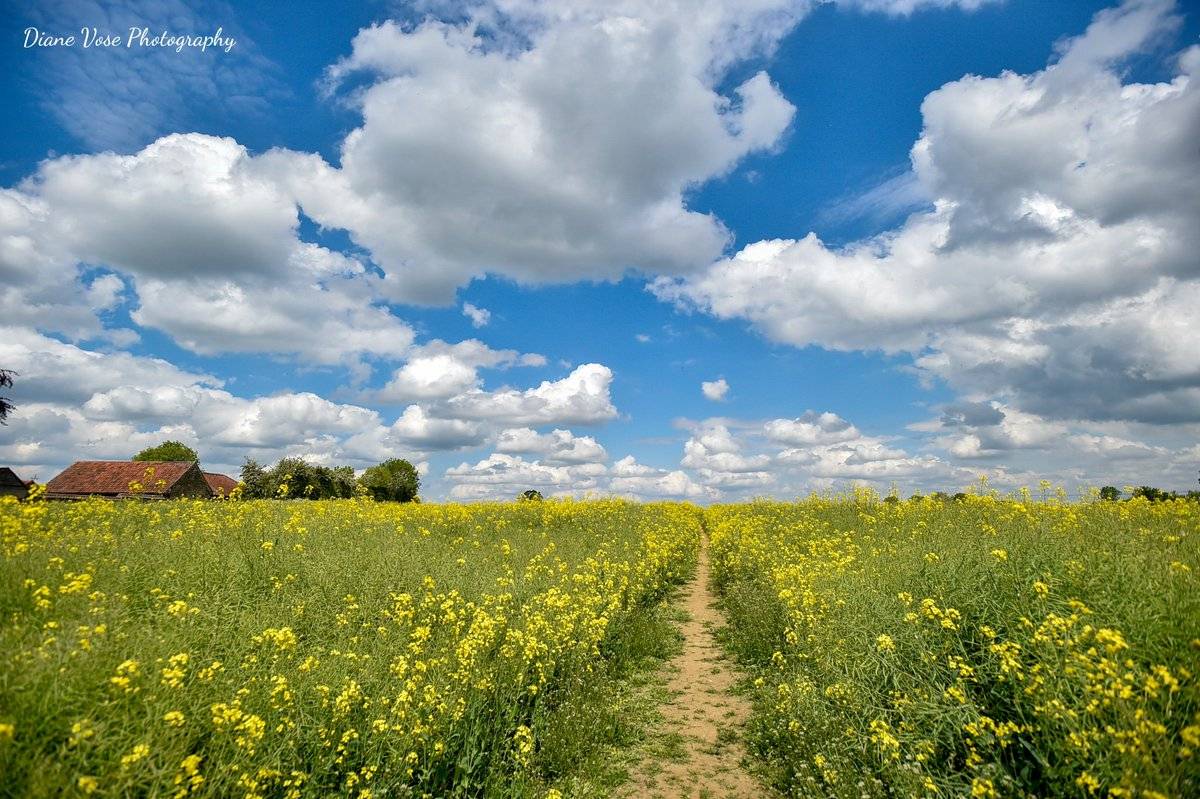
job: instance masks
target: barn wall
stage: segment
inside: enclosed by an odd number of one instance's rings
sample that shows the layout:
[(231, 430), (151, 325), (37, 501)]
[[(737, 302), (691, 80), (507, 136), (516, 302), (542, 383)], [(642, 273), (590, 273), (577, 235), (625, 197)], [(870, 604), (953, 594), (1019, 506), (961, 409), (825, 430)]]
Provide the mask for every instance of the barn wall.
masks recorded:
[(167, 496), (171, 498), (209, 498), (213, 495), (212, 491), (204, 477), (202, 471), (197, 465), (193, 465), (167, 492)]

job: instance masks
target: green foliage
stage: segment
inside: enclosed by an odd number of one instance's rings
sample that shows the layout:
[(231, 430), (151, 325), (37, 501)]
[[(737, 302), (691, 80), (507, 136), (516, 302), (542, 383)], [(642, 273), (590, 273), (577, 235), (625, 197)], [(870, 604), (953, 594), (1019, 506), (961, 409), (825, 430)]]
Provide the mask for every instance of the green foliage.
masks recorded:
[(266, 498), (266, 470), (254, 459), (246, 458), (241, 469), (240, 478), (242, 490), (242, 496), (247, 499)]
[(1163, 501), (1170, 499), (1175, 498), (1175, 494), (1150, 486), (1140, 486), (1133, 489), (1132, 494), (1132, 498), (1144, 498), (1152, 502)]
[(183, 461), (198, 462), (199, 458), (197, 452), (179, 441), (167, 440), (156, 446), (144, 449), (131, 459), (135, 461)]
[(518, 501), (543, 501), (544, 497), (540, 491), (536, 489), (529, 489), (522, 492), (518, 497)]
[(1120, 499), (1121, 494), (1120, 490), (1113, 486), (1103, 486), (1099, 492), (1099, 498), (1104, 501), (1116, 501)]
[[(0, 396), (0, 425), (6, 424), (7, 417), (16, 407), (9, 398)], [(16, 376), (16, 372), (6, 369), (0, 369), (0, 388), (8, 388), (13, 386), (13, 377)]]
[(353, 468), (349, 466), (330, 467), (311, 463), (299, 458), (284, 458), (267, 470), (256, 461), (247, 458), (241, 470), (242, 496), (247, 499), (344, 499), (365, 495), (378, 501), (415, 502), (420, 480), (414, 467), (407, 461), (394, 459), (368, 469), (361, 478), (356, 479)]
[(412, 463), (402, 459), (389, 459), (381, 464), (368, 468), (358, 482), (376, 501), (411, 502), (417, 497), (420, 483), (419, 475)]
[(264, 498), (318, 500), (322, 499), (351, 498), (355, 496), (355, 481), (351, 467), (328, 467), (311, 463), (300, 458), (284, 458), (264, 474), (262, 488)]

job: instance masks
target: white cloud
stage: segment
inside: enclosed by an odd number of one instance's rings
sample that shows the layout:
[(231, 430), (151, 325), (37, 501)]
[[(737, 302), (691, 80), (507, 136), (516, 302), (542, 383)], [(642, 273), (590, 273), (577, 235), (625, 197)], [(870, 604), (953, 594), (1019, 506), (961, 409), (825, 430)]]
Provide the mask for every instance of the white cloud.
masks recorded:
[(388, 438), (407, 446), (426, 451), (457, 449), (481, 444), (486, 439), (486, 428), (477, 422), (461, 419), (444, 419), (431, 416), (425, 409), (418, 405), (409, 405), (388, 431)]
[[(93, 314), (122, 302), (126, 276), (136, 300), (130, 315), (137, 324), (162, 330), (182, 346), (197, 353), (264, 352), (290, 354), (326, 365), (357, 365), (363, 357), (399, 358), (413, 341), (412, 329), (382, 306), (362, 263), (297, 237), (300, 217), (294, 198), (261, 171), (255, 158), (231, 139), (191, 134), (165, 136), (134, 155), (106, 153), (49, 159), (15, 189), (0, 193), (0, 272), (17, 279), (0, 293), (0, 303), (15, 312), (9, 321), (66, 333), (76, 339), (96, 336), (100, 328)], [(99, 276), (85, 288), (79, 283), (77, 263), (107, 266), (119, 274)]]
[(943, 451), (962, 464), (986, 471), (997, 469), (1029, 475), (1032, 482), (1044, 477), (1077, 486), (1152, 484), (1176, 488), (1190, 488), (1196, 473), (1196, 453), (1180, 446), (1180, 442), (1194, 440), (1200, 433), (1200, 424), (1158, 425), (1124, 421), (1097, 422), (1083, 419), (1048, 419), (999, 402), (959, 401), (941, 408), (941, 416), (909, 426), (912, 430), (928, 434), (930, 448)]
[[(438, 395), (422, 404), (410, 404), (389, 425), (377, 411), (354, 404), (334, 402), (304, 391), (245, 398), (233, 395), (216, 378), (180, 369), (165, 361), (122, 353), (92, 351), (17, 327), (0, 328), (0, 363), (20, 373), (14, 396), (18, 404), (0, 448), (0, 460), (47, 478), (74, 460), (88, 458), (129, 458), (141, 448), (170, 437), (194, 445), (207, 465), (235, 471), (246, 455), (270, 463), (283, 456), (303, 456), (322, 463), (349, 463), (358, 469), (390, 457), (405, 457), (420, 465), (433, 453), (476, 447), (498, 437), (498, 449), (537, 454), (549, 465), (586, 465), (606, 461), (605, 449), (593, 438), (558, 428), (547, 434), (520, 428), (496, 432), (506, 414), (549, 425), (580, 418), (597, 423), (616, 414), (607, 393), (611, 372), (599, 365), (586, 365), (559, 381), (547, 381), (530, 390), (505, 389), (498, 393), (500, 406), (475, 418), (467, 414), (469, 404), (488, 409), (490, 394), (475, 386), (459, 396), (453, 417), (442, 414), (446, 402)], [(437, 341), (413, 349), (417, 360), (452, 357), (471, 368), (545, 362), (543, 358), (489, 347), (473, 340), (454, 344)]]
[(715, 402), (724, 402), (730, 388), (729, 384), (723, 377), (715, 381), (703, 381), (701, 384), (701, 389), (705, 398)]
[(477, 388), (480, 381), (475, 368), (460, 361), (447, 354), (432, 355), (434, 356), (412, 358), (397, 372), (380, 393), (380, 399), (389, 401), (420, 400), (449, 397)]
[(575, 494), (597, 489), (600, 484), (598, 478), (606, 472), (606, 467), (601, 464), (584, 464), (568, 466), (555, 466), (533, 461), (527, 461), (516, 455), (495, 453), (474, 464), (463, 463), (446, 471), (445, 478), (453, 484), (448, 496), (457, 499), (513, 499), (524, 490), (535, 489), (551, 494)]
[(478, 389), (452, 397), (438, 406), (438, 413), (451, 418), (487, 420), (499, 424), (518, 425), (595, 424), (613, 419), (618, 415), (609, 395), (613, 375), (609, 368), (600, 364), (591, 363), (578, 366), (568, 376), (556, 381), (544, 381), (534, 388), (523, 390), (508, 388), (490, 392)]
[(907, 16), (917, 11), (932, 8), (946, 8), (954, 6), (958, 6), (966, 10), (973, 10), (992, 2), (998, 2), (998, 0), (838, 0), (839, 4), (868, 11), (880, 12), (896, 16)]
[(6, 325), (22, 325), (39, 330), (58, 332), (77, 339), (96, 337), (102, 329), (95, 312), (109, 297), (92, 293), (80, 278), (80, 271), (61, 241), (41, 233), (47, 226), (51, 211), (46, 202), (16, 189), (0, 189), (0, 313)]
[(702, 484), (720, 490), (726, 499), (769, 493), (778, 496), (798, 495), (809, 491), (843, 487), (851, 483), (866, 483), (884, 491), (892, 480), (922, 487), (956, 481), (971, 481), (948, 461), (933, 455), (913, 455), (891, 444), (888, 439), (864, 435), (858, 429), (833, 413), (809, 411), (795, 419), (772, 419), (761, 423), (718, 418), (684, 425), (691, 428), (691, 435), (684, 445), (681, 465), (694, 471)]
[(764, 424), (764, 433), (769, 440), (782, 444), (798, 447), (836, 443), (856, 439), (862, 436), (853, 425), (830, 412), (818, 413), (810, 411), (795, 419), (774, 419)]
[[(314, 154), (276, 150), (256, 157), (234, 140), (195, 133), (165, 135), (136, 152), (51, 157), (17, 187), (0, 191), (0, 299), (4, 320), (82, 340), (133, 341), (134, 331), (104, 332), (95, 314), (126, 303), (135, 323), (160, 330), (198, 355), (263, 352), (349, 368), (357, 380), (367, 376), (369, 360), (399, 360), (414, 338), (410, 328), (390, 312), (383, 300), (443, 301), (472, 277), (493, 271), (530, 283), (618, 277), (630, 268), (666, 273), (684, 273), (719, 256), (730, 235), (717, 218), (687, 209), (683, 196), (695, 186), (728, 172), (747, 154), (776, 147), (795, 110), (761, 72), (725, 90), (733, 65), (769, 52), (811, 6), (794, 0), (563, 4), (502, 0), (449, 10), (453, 24), (430, 18), (412, 27), (388, 21), (358, 32), (350, 55), (329, 69), (330, 86), (358, 72), (370, 82), (351, 96), (362, 112), (362, 124), (344, 139), (336, 167)], [(167, 95), (221, 100), (225, 110), (244, 116), (280, 88), (252, 41), (239, 31), (235, 54), (156, 53), (139, 56), (67, 51), (43, 54), (51, 98), (73, 112), (60, 120), (85, 141), (132, 150), (160, 128), (187, 129), (180, 103), (146, 102)], [(99, 1), (88, 7), (89, 23), (117, 29), (131, 22), (205, 27), (217, 6), (188, 7), (169, 1), (119, 5)], [(385, 274), (300, 237), (300, 204), (321, 227), (347, 229)], [(34, 15), (47, 26), (60, 27), (79, 12), (53, 3)], [(108, 267), (116, 273), (83, 285), (79, 265)], [(462, 308), (478, 327), (487, 323), (488, 312), (468, 303)]]
[(166, 391), (197, 386), (219, 387), (222, 383), (212, 376), (186, 371), (162, 359), (135, 356), (127, 353), (100, 353), (64, 343), (22, 327), (8, 326), (0, 328), (0, 363), (19, 374), (19, 390), (14, 391), (20, 402), (46, 402), (67, 405), (82, 405), (94, 395), (128, 385), (144, 386)]
[(638, 499), (714, 500), (720, 497), (719, 490), (700, 484), (685, 472), (681, 470), (668, 471), (639, 464), (632, 456), (627, 456), (613, 465), (607, 489), (612, 493)]
[(743, 445), (733, 437), (727, 427), (719, 423), (709, 422), (684, 443), (684, 454), (680, 462), (682, 466), (696, 471), (701, 483), (710, 487), (739, 488), (768, 486), (776, 482), (771, 470), (772, 460), (768, 454), (745, 455), (741, 452)]
[(936, 207), (877, 237), (833, 250), (811, 234), (799, 240), (758, 241), (695, 277), (658, 279), (652, 287), (659, 296), (721, 317), (747, 319), (772, 339), (793, 344), (913, 353), (919, 374), (943, 379), (966, 394), (997, 398), (1041, 416), (1175, 423), (1200, 420), (1200, 328), (1190, 322), (1200, 298), (1196, 253), (1200, 248), (1200, 151), (1193, 145), (1200, 130), (1199, 47), (1178, 59), (1180, 73), (1168, 83), (1122, 83), (1119, 61), (1149, 47), (1177, 25), (1172, 2), (1147, 0), (1100, 13), (1084, 35), (1062, 44), (1060, 60), (1034, 75), (966, 76), (931, 93), (922, 104), (924, 128), (912, 151), (913, 172)]
[(489, 324), (491, 317), (491, 312), (486, 309), (480, 308), (470, 303), (464, 303), (462, 310), (463, 314), (471, 320), (472, 324), (475, 328), (481, 328)]
[(519, 455), (497, 452), (473, 464), (466, 462), (446, 470), (444, 479), (450, 486), (448, 496), (454, 499), (473, 500), (509, 500), (528, 489), (535, 489), (552, 496), (614, 495), (643, 500), (675, 499), (680, 500), (711, 500), (719, 498), (720, 492), (716, 489), (699, 483), (684, 471), (660, 469), (640, 464), (631, 456), (626, 456), (609, 467), (599, 463), (556, 464), (543, 460), (526, 460)]
[(281, 181), (290, 184), (307, 213), (325, 226), (347, 229), (385, 271), (388, 296), (404, 301), (443, 302), (452, 298), (454, 288), (488, 271), (529, 283), (620, 277), (627, 269), (672, 273), (690, 270), (719, 256), (730, 235), (713, 216), (686, 209), (684, 194), (693, 186), (728, 172), (747, 154), (775, 147), (795, 111), (762, 71), (721, 93), (717, 89), (735, 63), (769, 51), (806, 10), (808, 3), (774, 0), (735, 3), (704, 0), (697, 3), (500, 3), (471, 6), (456, 24), (429, 19), (410, 27), (389, 21), (359, 31), (350, 55), (328, 70), (331, 87), (352, 75), (367, 73), (374, 81), (353, 96), (364, 122), (343, 141), (338, 168), (313, 155), (278, 151), (265, 157)]
[(856, 220), (866, 220), (877, 227), (884, 222), (891, 222), (899, 216), (928, 206), (931, 200), (914, 172), (907, 169), (899, 174), (893, 175), (866, 189), (836, 200), (821, 210), (817, 219), (823, 223), (844, 223)]
[(379, 391), (365, 393), (363, 397), (374, 402), (387, 403), (444, 399), (481, 391), (482, 381), (478, 373), (480, 368), (505, 369), (515, 366), (543, 366), (547, 363), (544, 356), (534, 353), (521, 354), (514, 350), (495, 350), (475, 338), (452, 344), (437, 340), (413, 347), (407, 351), (408, 360)]
[(530, 454), (537, 455), (541, 461), (550, 464), (564, 464), (602, 462), (607, 461), (607, 454), (603, 446), (590, 436), (575, 436), (570, 430), (556, 429), (547, 434), (540, 434), (530, 428), (511, 428), (501, 431), (497, 437), (495, 447), (497, 452), (509, 454)]

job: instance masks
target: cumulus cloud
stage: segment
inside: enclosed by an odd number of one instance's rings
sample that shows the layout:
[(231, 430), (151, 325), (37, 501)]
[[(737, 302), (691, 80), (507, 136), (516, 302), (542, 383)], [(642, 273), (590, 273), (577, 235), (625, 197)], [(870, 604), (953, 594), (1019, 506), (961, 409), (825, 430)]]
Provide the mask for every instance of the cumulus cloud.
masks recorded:
[(551, 464), (567, 464), (597, 462), (607, 461), (607, 454), (603, 446), (590, 436), (575, 436), (570, 430), (556, 429), (547, 434), (540, 434), (530, 428), (510, 428), (501, 431), (496, 440), (495, 448), (497, 452), (509, 454), (528, 454), (537, 455), (541, 461)]
[(614, 464), (611, 470), (608, 488), (611, 493), (638, 499), (665, 499), (712, 500), (719, 498), (720, 492), (713, 487), (703, 485), (681, 470), (659, 469), (638, 463), (633, 456), (626, 456)]
[[(20, 373), (16, 397), (19, 407), (0, 445), (0, 460), (47, 478), (72, 461), (83, 458), (130, 458), (138, 449), (170, 437), (195, 446), (206, 464), (235, 471), (247, 455), (268, 463), (284, 456), (300, 456), (324, 463), (346, 463), (361, 468), (390, 457), (405, 457), (420, 465), (435, 453), (478, 447), (495, 440), (499, 451), (535, 454), (547, 465), (585, 466), (606, 461), (605, 449), (591, 436), (579, 436), (559, 426), (548, 433), (509, 426), (514, 417), (533, 425), (562, 425), (575, 418), (597, 423), (616, 415), (607, 391), (611, 374), (605, 367), (590, 363), (558, 381), (546, 381), (529, 390), (502, 389), (497, 407), (491, 409), (490, 394), (472, 382), (467, 391), (446, 399), (435, 392), (430, 400), (411, 403), (391, 421), (372, 408), (329, 400), (312, 393), (287, 391), (268, 396), (238, 397), (210, 375), (183, 370), (165, 361), (126, 353), (93, 351), (18, 327), (0, 327), (0, 363)], [(437, 340), (413, 349), (416, 361), (453, 356), (471, 368), (545, 362), (541, 356), (492, 349), (472, 339), (455, 345)], [(490, 413), (471, 415), (471, 407), (490, 408)]]
[(454, 499), (477, 500), (510, 500), (526, 489), (536, 489), (549, 496), (615, 495), (644, 500), (663, 499), (712, 500), (720, 495), (715, 489), (700, 484), (682, 470), (669, 471), (640, 464), (631, 456), (626, 456), (609, 467), (599, 463), (555, 465), (545, 461), (525, 459), (517, 455), (496, 452), (475, 463), (464, 463), (446, 470), (444, 478), (451, 486), (448, 495)]
[(772, 458), (766, 454), (749, 455), (741, 453), (742, 445), (734, 441), (727, 429), (719, 425), (687, 440), (684, 445), (684, 455), (679, 464), (695, 471), (701, 483), (711, 488), (740, 488), (772, 486), (776, 482), (777, 477), (772, 468)]
[(730, 388), (729, 384), (723, 377), (715, 381), (703, 381), (701, 384), (701, 391), (705, 398), (715, 402), (724, 402)]
[[(128, 276), (134, 303), (130, 315), (137, 324), (162, 330), (185, 348), (206, 355), (229, 352), (270, 352), (302, 356), (322, 364), (356, 364), (361, 357), (399, 358), (415, 338), (410, 327), (388, 311), (372, 287), (372, 279), (359, 261), (299, 238), (300, 215), (294, 199), (260, 171), (256, 159), (232, 139), (190, 134), (165, 136), (133, 155), (102, 154), (59, 157), (42, 162), (35, 174), (0, 197), (0, 270), (8, 276), (32, 279), (7, 285), (0, 296), (3, 306), (19, 310), (14, 320), (83, 339), (98, 334), (95, 312), (111, 308), (123, 300), (124, 282), (118, 275)], [(97, 278), (85, 287), (80, 281), (79, 263), (104, 265), (116, 273)]]
[(464, 316), (468, 317), (475, 328), (481, 328), (489, 324), (491, 317), (490, 311), (476, 306), (470, 303), (464, 303), (462, 310)]
[(577, 366), (567, 377), (554, 381), (544, 381), (534, 388), (523, 390), (508, 388), (495, 391), (473, 390), (450, 398), (438, 406), (438, 412), (446, 417), (488, 420), (500, 424), (519, 425), (574, 424), (594, 424), (611, 420), (618, 415), (609, 395), (613, 372), (605, 365), (590, 363)]
[(1082, 419), (1050, 419), (995, 401), (958, 401), (941, 408), (939, 416), (909, 426), (911, 430), (926, 434), (929, 448), (964, 466), (986, 472), (1028, 476), (1031, 482), (1044, 477), (1077, 487), (1150, 483), (1176, 487), (1190, 486), (1195, 480), (1197, 458), (1194, 448), (1181, 448), (1180, 442), (1195, 440), (1200, 433), (1200, 423), (1168, 426), (1130, 421), (1097, 421)]
[(460, 419), (445, 419), (432, 416), (420, 405), (409, 405), (388, 432), (388, 438), (424, 451), (457, 449), (480, 444), (487, 438), (484, 426), (475, 421)]
[[(675, 274), (698, 268), (720, 255), (730, 236), (718, 219), (686, 208), (686, 191), (733, 168), (745, 155), (777, 146), (794, 110), (762, 71), (727, 89), (729, 72), (739, 63), (768, 53), (812, 5), (799, 0), (709, 1), (694, 3), (579, 2), (570, 4), (502, 0), (476, 4), (410, 25), (387, 21), (358, 32), (348, 55), (328, 69), (328, 88), (362, 75), (368, 82), (346, 98), (362, 112), (362, 124), (343, 140), (336, 166), (316, 154), (278, 150), (255, 156), (234, 140), (195, 133), (166, 135), (136, 151), (157, 129), (186, 129), (186, 119), (163, 114), (188, 105), (146, 100), (181, 95), (243, 114), (275, 94), (270, 65), (231, 18), (223, 21), (240, 42), (234, 53), (122, 53), (120, 58), (66, 48), (39, 54), (55, 106), (73, 110), (62, 122), (83, 140), (119, 150), (49, 158), (19, 186), (0, 191), (0, 305), (6, 321), (85, 340), (133, 341), (134, 331), (104, 331), (95, 314), (127, 302), (134, 323), (159, 330), (197, 354), (266, 352), (348, 367), (356, 378), (366, 377), (369, 360), (398, 360), (414, 339), (410, 328), (387, 309), (385, 301), (449, 301), (455, 287), (490, 271), (532, 283), (618, 277), (629, 269)], [(131, 23), (204, 28), (220, 6), (146, 2), (134, 6), (97, 2), (87, 6), (88, 23), (117, 30)], [(319, 227), (347, 230), (373, 266), (302, 239), (300, 206)], [(33, 15), (47, 27), (79, 26), (78, 7), (51, 3)], [(116, 274), (88, 284), (80, 265), (110, 269)], [(468, 303), (462, 308), (476, 326), (486, 325), (489, 312)], [(225, 92), (234, 83), (257, 91)]]
[(1031, 75), (967, 76), (928, 95), (922, 105), (923, 131), (912, 151), (913, 172), (934, 205), (893, 231), (834, 250), (816, 237), (755, 242), (696, 276), (658, 279), (652, 288), (660, 297), (725, 318), (745, 318), (772, 339), (793, 344), (913, 354), (920, 375), (944, 380), (964, 393), (1000, 398), (1044, 417), (1172, 423), (1200, 421), (1200, 367), (1192, 355), (1200, 346), (1200, 329), (1189, 321), (1199, 297), (1200, 152), (1193, 144), (1200, 131), (1199, 48), (1186, 51), (1172, 80), (1155, 84), (1125, 83), (1119, 70), (1124, 60), (1156, 44), (1179, 23), (1170, 0), (1137, 0), (1098, 14), (1084, 34), (1061, 44), (1058, 61)]
[(379, 398), (384, 400), (428, 399), (450, 397), (478, 387), (479, 379), (475, 369), (445, 353), (431, 356), (412, 358), (398, 370), (380, 393)]
[(792, 419), (772, 419), (764, 425), (764, 433), (769, 440), (782, 444), (797, 447), (836, 443), (860, 438), (861, 434), (853, 425), (831, 412), (820, 413), (809, 411), (799, 417)]
[(715, 217), (687, 209), (683, 195), (690, 187), (728, 172), (747, 154), (775, 147), (795, 112), (764, 72), (754, 73), (727, 91), (719, 89), (733, 64), (769, 51), (809, 7), (789, 0), (755, 0), (749, 3), (703, 0), (697, 3), (582, 2), (578, 3), (502, 2), (472, 5), (452, 23), (430, 18), (412, 26), (387, 21), (358, 32), (349, 55), (328, 70), (328, 85), (334, 88), (351, 76), (366, 75), (371, 83), (353, 95), (364, 122), (344, 140), (336, 167), (314, 155), (281, 151), (266, 156), (281, 182), (289, 184), (308, 214), (325, 226), (347, 229), (386, 272), (388, 296), (405, 301), (446, 302), (457, 286), (489, 271), (536, 283), (619, 277), (629, 269), (679, 274), (719, 257), (730, 235)]
[(448, 496), (457, 499), (511, 499), (524, 490), (537, 489), (546, 494), (576, 494), (598, 489), (600, 485), (599, 478), (608, 470), (601, 464), (588, 464), (556, 466), (536, 461), (527, 461), (517, 455), (495, 453), (474, 464), (464, 463), (446, 470), (445, 478), (453, 484)]
[(221, 387), (221, 381), (210, 375), (184, 370), (162, 359), (136, 356), (125, 352), (107, 353), (92, 351), (43, 335), (23, 327), (0, 326), (0, 362), (20, 375), (19, 396), (20, 402), (57, 403), (68, 405), (83, 405), (95, 394), (110, 391), (125, 385), (144, 386), (167, 392), (199, 386)]
[(809, 411), (794, 419), (772, 419), (760, 422), (729, 419), (710, 419), (695, 423), (685, 423), (691, 434), (684, 444), (681, 465), (694, 472), (699, 482), (722, 493), (724, 498), (742, 498), (759, 493), (787, 496), (863, 483), (884, 491), (892, 481), (920, 487), (970, 481), (970, 477), (947, 459), (933, 454), (911, 453), (893, 444), (889, 438), (866, 435), (834, 413)]
[(532, 367), (543, 366), (547, 363), (544, 356), (534, 353), (521, 354), (514, 350), (495, 350), (475, 338), (452, 344), (437, 339), (407, 350), (408, 361), (396, 371), (382, 390), (365, 393), (367, 398), (377, 402), (389, 403), (423, 400), (446, 399), (467, 393), (481, 391), (482, 380), (478, 373), (480, 368), (503, 369), (515, 366)]

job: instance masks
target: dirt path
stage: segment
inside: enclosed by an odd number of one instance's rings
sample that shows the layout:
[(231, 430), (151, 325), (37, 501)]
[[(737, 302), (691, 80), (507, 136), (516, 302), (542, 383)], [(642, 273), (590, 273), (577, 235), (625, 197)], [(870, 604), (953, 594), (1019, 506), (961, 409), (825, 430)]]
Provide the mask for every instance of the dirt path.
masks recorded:
[(679, 608), (688, 615), (679, 628), (684, 638), (684, 650), (665, 667), (670, 698), (660, 709), (663, 720), (660, 729), (653, 734), (646, 758), (632, 770), (630, 780), (617, 795), (623, 797), (657, 797), (661, 799), (719, 799), (725, 797), (759, 797), (770, 796), (740, 764), (745, 754), (740, 733), (750, 711), (747, 700), (730, 692), (738, 678), (713, 634), (724, 623), (709, 587), (709, 562), (706, 541), (702, 545), (696, 577), (685, 588)]

